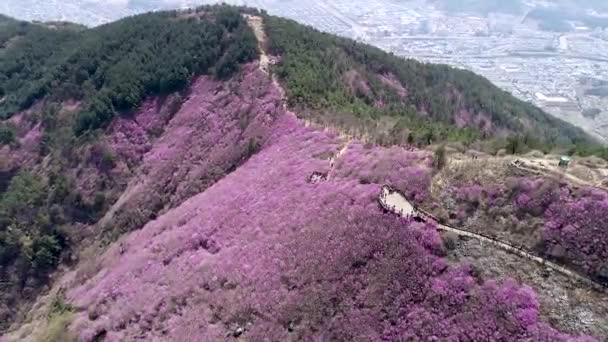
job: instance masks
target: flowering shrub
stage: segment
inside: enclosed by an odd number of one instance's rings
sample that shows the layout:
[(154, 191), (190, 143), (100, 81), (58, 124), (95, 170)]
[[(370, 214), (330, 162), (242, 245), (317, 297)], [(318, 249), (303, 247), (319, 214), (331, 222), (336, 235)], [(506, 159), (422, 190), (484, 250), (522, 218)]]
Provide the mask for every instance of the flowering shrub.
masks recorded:
[(428, 198), (431, 178), (431, 170), (432, 156), (429, 152), (417, 151), (409, 151), (399, 147), (382, 148), (377, 146), (369, 148), (360, 143), (350, 144), (348, 151), (336, 165), (338, 177), (357, 177), (361, 183), (389, 184), (405, 193), (408, 198), (417, 202), (422, 202)]
[(482, 201), (484, 194), (485, 189), (479, 185), (475, 184), (474, 185), (464, 186), (458, 189), (456, 196), (457, 200), (465, 201), (475, 205), (475, 206), (479, 205)]
[(529, 214), (538, 217), (543, 215), (550, 205), (559, 200), (562, 192), (567, 190), (555, 182), (545, 178), (530, 179), (528, 178), (519, 178), (511, 180), (510, 189), (515, 200), (515, 205), (522, 214)]
[[(491, 234), (498, 234), (503, 229), (512, 229), (525, 228), (521, 233), (522, 238), (533, 241), (523, 241), (530, 248), (540, 246), (540, 251), (593, 277), (608, 282), (608, 229), (604, 219), (608, 216), (608, 193), (602, 190), (593, 188), (584, 188), (576, 191), (563, 184), (558, 184), (548, 179), (512, 178), (504, 185), (492, 186), (466, 185), (456, 189), (454, 196), (457, 200), (456, 217), (463, 221), (471, 217), (475, 210), (484, 210), (493, 224), (489, 229)], [(516, 221), (507, 221), (504, 227), (500, 226), (495, 218), (497, 212)], [(517, 244), (521, 241), (509, 241)]]
[(608, 226), (606, 222), (608, 215), (608, 200), (604, 195), (603, 199), (588, 197), (577, 199), (569, 198), (563, 198), (561, 202), (553, 204), (548, 211), (545, 226), (543, 230), (543, 239), (545, 243), (545, 250), (547, 254), (573, 264), (588, 274), (608, 281)]
[[(539, 305), (532, 290), (527, 287), (523, 287), (512, 281), (508, 281), (501, 285), (491, 280), (479, 286), (471, 276), (459, 269), (449, 271), (434, 281), (429, 293), (426, 305), (415, 304), (410, 312), (401, 315), (395, 325), (388, 328), (382, 338), (387, 341), (418, 340), (424, 338), (435, 340), (449, 340), (460, 341), (464, 340), (485, 341), (515, 340), (552, 341), (574, 341), (567, 336), (559, 333), (538, 321)], [(586, 337), (574, 340), (585, 341)]]
[(150, 97), (143, 102), (131, 117), (118, 117), (114, 119), (108, 130), (108, 134), (107, 139), (114, 152), (132, 168), (134, 168), (140, 164), (145, 153), (151, 149), (153, 140), (162, 134), (168, 123), (179, 110), (181, 106), (182, 99), (178, 94), (165, 97)]
[(501, 184), (486, 186), (475, 184), (464, 185), (455, 189), (455, 198), (467, 205), (476, 208), (480, 205), (484, 204), (490, 207), (497, 206), (506, 206), (512, 204), (517, 210), (515, 213), (521, 217), (527, 214), (536, 217), (542, 217), (551, 204), (559, 200), (563, 194), (567, 194), (569, 190), (563, 186), (547, 179), (543, 178), (532, 178), (521, 177), (519, 178), (511, 178), (507, 180), (506, 184)]
[[(333, 177), (314, 183), (307, 181), (313, 172), (328, 173), (331, 169), (328, 160), (316, 157), (339, 149), (342, 141), (336, 136), (303, 127), (288, 114), (277, 120), (264, 147), (240, 167), (214, 185), (116, 243), (101, 259), (102, 271), (86, 283), (69, 291), (68, 295), (78, 310), (71, 328), (82, 341), (91, 341), (101, 334), (110, 340), (146, 339), (215, 341), (238, 336), (251, 341), (320, 340), (397, 340), (401, 339), (508, 340), (516, 339), (566, 341), (566, 337), (538, 320), (538, 304), (531, 290), (512, 282), (479, 284), (467, 266), (451, 267), (439, 255), (441, 240), (435, 227), (380, 213), (376, 200), (382, 184), (390, 174), (361, 183), (359, 173), (348, 174), (348, 163), (366, 164), (368, 150), (356, 148), (349, 149)], [(382, 160), (390, 160), (393, 150), (377, 148), (374, 153)]]
[(106, 225), (115, 234), (139, 228), (162, 211), (173, 207), (190, 197), (204, 190), (238, 167), (260, 148), (269, 136), (271, 127), (275, 120), (283, 111), (280, 105), (280, 94), (265, 74), (258, 70), (256, 64), (245, 65), (242, 75), (231, 83), (217, 81), (208, 76), (202, 76), (192, 85), (190, 94), (181, 107), (170, 119), (165, 126), (160, 137), (154, 140), (154, 134), (162, 124), (157, 122), (151, 114), (158, 110), (154, 101), (147, 101), (132, 121), (120, 119), (113, 124), (109, 142), (118, 155), (131, 166), (138, 166), (139, 177), (128, 186), (120, 200), (114, 220)]

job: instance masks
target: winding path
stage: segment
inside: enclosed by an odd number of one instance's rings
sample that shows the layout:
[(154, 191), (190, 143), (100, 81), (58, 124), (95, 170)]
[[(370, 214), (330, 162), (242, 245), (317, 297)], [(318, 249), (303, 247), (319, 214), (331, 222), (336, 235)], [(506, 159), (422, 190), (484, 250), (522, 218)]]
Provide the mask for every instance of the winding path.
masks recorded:
[(483, 243), (486, 243), (535, 262), (542, 266), (564, 275), (571, 279), (585, 284), (592, 287), (596, 290), (608, 293), (608, 286), (602, 284), (582, 275), (575, 271), (569, 269), (543, 258), (533, 254), (523, 248), (507, 243), (485, 235), (471, 232), (463, 229), (447, 226), (439, 223), (439, 220), (429, 213), (421, 209), (415, 208), (407, 199), (403, 194), (389, 186), (385, 184), (379, 196), (379, 203), (383, 209), (403, 217), (416, 217), (424, 221), (429, 221), (435, 223), (438, 231), (450, 232), (458, 235), (476, 239)]

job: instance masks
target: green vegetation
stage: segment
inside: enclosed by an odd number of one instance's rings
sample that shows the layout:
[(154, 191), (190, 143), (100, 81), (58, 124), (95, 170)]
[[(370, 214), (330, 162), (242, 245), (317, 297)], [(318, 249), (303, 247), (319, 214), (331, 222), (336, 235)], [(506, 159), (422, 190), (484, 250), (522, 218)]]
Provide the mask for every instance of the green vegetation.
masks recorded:
[(6, 96), (0, 105), (0, 118), (5, 118), (17, 110), (29, 107), (35, 99), (44, 96), (44, 86), (45, 78), (49, 77), (52, 66), (59, 63), (64, 57), (64, 46), (75, 43), (78, 34), (70, 30), (52, 30), (40, 25), (23, 22), (16, 22), (5, 27), (0, 35), (0, 42), (7, 47), (0, 56), (0, 97)]
[(0, 266), (6, 266), (13, 263), (18, 266), (17, 273), (25, 278), (31, 275), (42, 279), (57, 262), (64, 243), (63, 235), (57, 228), (56, 222), (51, 216), (46, 205), (48, 188), (41, 179), (32, 174), (23, 172), (13, 178), (7, 190), (0, 199)]
[(447, 159), (445, 145), (441, 144), (434, 152), (433, 165), (437, 170), (442, 170), (447, 164)]
[(216, 20), (201, 20), (196, 16), (179, 18), (177, 12), (154, 13), (124, 19), (115, 23), (84, 31), (56, 28), (51, 30), (45, 26), (33, 24), (14, 24), (13, 27), (25, 27), (18, 40), (0, 56), (0, 96), (7, 96), (0, 106), (0, 118), (29, 107), (37, 100), (46, 98), (53, 102), (68, 100), (83, 100), (86, 104), (74, 123), (74, 130), (77, 135), (105, 126), (117, 112), (127, 111), (139, 105), (145, 96), (170, 93), (184, 88), (195, 74), (214, 73), (217, 77), (225, 78), (237, 71), (240, 63), (254, 59), (257, 54), (255, 38), (237, 10), (225, 7), (201, 8), (205, 15), (212, 15)]
[[(4, 284), (0, 296), (0, 303), (34, 295), (38, 287), (46, 283), (48, 275), (53, 271), (64, 255), (69, 255), (71, 242), (66, 231), (69, 224), (82, 223), (91, 223), (97, 220), (103, 209), (103, 203), (85, 203), (75, 188), (64, 175), (51, 172), (46, 179), (29, 172), (22, 171), (12, 178), (6, 191), (0, 194), (0, 284)], [(5, 321), (0, 324), (0, 329), (6, 328), (9, 321)]]
[(25, 23), (20, 24), (18, 21), (6, 16), (0, 14), (0, 49), (4, 48), (7, 42), (11, 39), (15, 37), (24, 33), (24, 27), (27, 27), (27, 24)]
[[(115, 166), (116, 158), (100, 140), (102, 129), (119, 113), (127, 114), (147, 96), (171, 94), (185, 89), (195, 75), (210, 74), (218, 78), (227, 78), (237, 72), (241, 64), (257, 58), (257, 41), (238, 10), (224, 6), (202, 7), (198, 11), (153, 13), (133, 17), (92, 29), (66, 23), (27, 23), (0, 16), (0, 120), (40, 102), (40, 109), (23, 117), (29, 125), (41, 124), (43, 136), (37, 150), (41, 157), (48, 156), (44, 167), (31, 169), (25, 165), (0, 165), (0, 292), (0, 331), (6, 328), (19, 310), (18, 306), (8, 304), (34, 298), (58, 264), (75, 252), (75, 248), (87, 234), (75, 226), (94, 224), (105, 211), (124, 180), (113, 179), (109, 171)], [(65, 327), (71, 315), (70, 310), (63, 310), (50, 316), (48, 333), (42, 340), (64, 340)], [(99, 172), (92, 190), (78, 189), (71, 170), (94, 166)], [(15, 144), (17, 136), (14, 127), (5, 121), (0, 121), (0, 145)], [(76, 113), (61, 112), (61, 102), (79, 100), (82, 110)], [(256, 141), (250, 141), (251, 154), (260, 147)]]
[(36, 340), (40, 342), (64, 342), (77, 341), (68, 331), (68, 327), (73, 318), (74, 309), (72, 305), (67, 302), (63, 291), (59, 291), (52, 299), (49, 310), (47, 326), (44, 332)]
[(41, 342), (71, 342), (76, 340), (69, 332), (68, 328), (70, 323), (72, 322), (73, 316), (73, 312), (65, 312), (67, 313), (52, 316), (47, 324), (46, 330), (44, 332), (42, 336), (38, 337), (36, 341)]
[(608, 161), (608, 147), (595, 144), (579, 144), (571, 147), (568, 151), (568, 155), (575, 155), (585, 157), (594, 155), (604, 159)]
[(50, 304), (50, 308), (49, 317), (51, 317), (55, 315), (59, 315), (74, 311), (73, 306), (69, 303), (68, 303), (64, 292), (60, 291), (52, 298), (52, 300)]
[[(0, 195), (0, 284), (3, 284), (0, 293), (0, 303), (10, 303), (27, 296), (28, 290), (36, 289), (47, 281), (47, 276), (59, 262), (62, 251), (66, 246), (65, 236), (59, 227), (60, 220), (59, 215), (53, 213), (47, 204), (49, 187), (38, 177), (30, 173), (23, 172), (12, 178), (7, 190)], [(10, 321), (4, 318), (0, 324), (0, 329), (5, 329)], [(2, 313), (4, 317), (10, 317), (5, 308)], [(14, 306), (11, 310), (17, 310)]]
[(11, 126), (7, 124), (0, 124), (0, 145), (10, 144), (14, 142), (15, 142), (16, 136), (14, 127)]
[[(272, 52), (282, 56), (282, 62), (274, 68), (287, 89), (290, 104), (313, 118), (326, 123), (343, 125), (373, 137), (375, 141), (384, 144), (408, 143), (422, 146), (443, 141), (459, 141), (467, 145), (493, 136), (496, 131), (506, 131), (524, 135), (531, 131), (548, 150), (555, 146), (587, 143), (591, 141), (581, 130), (555, 118), (495, 87), (487, 80), (467, 71), (457, 70), (444, 65), (430, 65), (399, 58), (372, 47), (319, 32), (291, 21), (267, 16), (266, 23)], [(237, 71), (240, 63), (253, 59), (257, 55), (255, 38), (236, 9), (219, 6), (202, 8), (192, 13), (174, 12), (155, 13), (125, 19), (112, 24), (88, 30), (60, 23), (42, 25), (20, 22), (7, 18), (0, 20), (9, 38), (20, 36), (0, 56), (0, 96), (5, 97), (0, 103), (0, 117), (7, 117), (15, 112), (29, 107), (37, 100), (44, 98), (54, 103), (69, 99), (84, 101), (83, 109), (69, 124), (77, 135), (103, 127), (119, 112), (125, 112), (137, 106), (146, 95), (170, 93), (184, 88), (195, 74), (211, 73), (223, 79)], [(464, 116), (464, 126), (455, 124), (459, 116)], [(217, 20), (201, 20), (201, 16), (206, 18), (213, 17)], [(10, 133), (2, 136), (10, 140)], [(477, 121), (470, 117), (483, 117)]]
[[(574, 144), (591, 143), (592, 139), (580, 129), (551, 116), (531, 104), (518, 100), (510, 94), (497, 88), (486, 79), (468, 71), (458, 70), (445, 65), (432, 65), (397, 57), (370, 46), (320, 32), (312, 28), (303, 26), (289, 20), (268, 16), (266, 20), (271, 52), (283, 58), (274, 68), (286, 90), (291, 106), (319, 121), (343, 126), (356, 125), (381, 143), (414, 143), (421, 146), (448, 140), (469, 144), (477, 140), (492, 138), (498, 130), (522, 135), (522, 140), (532, 145), (542, 145), (545, 150), (558, 145), (570, 146)], [(392, 118), (393, 124), (388, 128), (382, 126), (370, 133), (369, 129), (387, 117)], [(467, 128), (458, 128), (456, 124), (458, 116), (466, 121)], [(481, 121), (474, 121), (473, 117), (483, 117)]]
[(572, 10), (572, 7), (568, 6), (560, 6), (553, 8), (536, 8), (528, 14), (528, 18), (538, 21), (540, 24), (541, 29), (549, 31), (564, 32), (571, 31), (573, 28), (570, 22), (573, 21), (577, 21), (592, 28), (604, 28), (608, 27), (608, 18), (600, 16), (595, 16), (580, 10)]

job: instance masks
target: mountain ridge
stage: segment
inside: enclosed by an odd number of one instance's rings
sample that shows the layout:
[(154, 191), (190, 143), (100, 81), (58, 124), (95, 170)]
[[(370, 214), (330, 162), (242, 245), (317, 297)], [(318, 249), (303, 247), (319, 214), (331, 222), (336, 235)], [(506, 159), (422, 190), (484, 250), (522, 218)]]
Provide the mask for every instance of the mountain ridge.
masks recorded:
[[(141, 336), (160, 339), (197, 337), (260, 339), (265, 336), (298, 340), (314, 336), (340, 340), (364, 336), (373, 339), (440, 334), (533, 338), (571, 340), (548, 325), (534, 292), (512, 280), (494, 282), (479, 278), (473, 266), (444, 260), (448, 242), (431, 227), (381, 214), (376, 199), (383, 185), (393, 184), (418, 204), (437, 204), (430, 183), (445, 176), (438, 168), (432, 152), (413, 149), (434, 143), (478, 136), (447, 124), (434, 126), (430, 107), (418, 128), (430, 124), (438, 133), (395, 141), (383, 141), (373, 134), (387, 128), (372, 122), (382, 120), (390, 109), (398, 111), (411, 88), (389, 71), (341, 68), (327, 94), (307, 91), (306, 77), (324, 72), (316, 62), (298, 71), (285, 71), (317, 57), (314, 53), (293, 57), (293, 30), (314, 42), (318, 34), (250, 10), (239, 12), (227, 7), (206, 7), (199, 10), (160, 15), (161, 20), (187, 20), (190, 25), (208, 21), (222, 22), (226, 52), (239, 43), (231, 41), (230, 30), (247, 41), (246, 56), (223, 75), (213, 67), (178, 87), (159, 93), (143, 91), (140, 100), (130, 101), (121, 88), (100, 103), (108, 105), (98, 125), (76, 130), (78, 119), (98, 102), (94, 96), (53, 103), (53, 95), (4, 121), (15, 128), (14, 137), (1, 150), (10, 179), (0, 198), (1, 249), (2, 275), (23, 273), (26, 286), (12, 288), (7, 294), (22, 295), (25, 302), (34, 300), (32, 289), (43, 288), (45, 281), (32, 276), (51, 272), (62, 261), (72, 268), (55, 281), (48, 295), (12, 328), (6, 338), (54, 340), (129, 340)], [(520, 188), (515, 188), (521, 222), (532, 222), (528, 212), (536, 213), (537, 185), (522, 178)], [(601, 321), (585, 324), (565, 316), (550, 316), (553, 324), (573, 335), (603, 333)], [(478, 191), (457, 183), (464, 195), (450, 197), (465, 209), (482, 211), (484, 201), (494, 199), (487, 189)], [(371, 124), (365, 140), (355, 138), (363, 134), (340, 121), (321, 120), (333, 110)], [(263, 17), (268, 41), (256, 41), (242, 13)], [(584, 265), (598, 266), (596, 255), (575, 255), (569, 248), (562, 255)], [(464, 328), (472, 312), (483, 313), (477, 330)], [(461, 311), (450, 309), (449, 301), (462, 300), (457, 291), (467, 292)], [(603, 305), (581, 308), (592, 317), (601, 317)], [(603, 203), (601, 195), (581, 195), (589, 206)], [(411, 130), (418, 118), (414, 112), (402, 128)], [(538, 294), (545, 305), (553, 306), (550, 292)], [(420, 321), (401, 316), (400, 309), (415, 312)], [(267, 52), (269, 70), (257, 60)], [(570, 295), (573, 288), (565, 283), (557, 287)], [(402, 265), (409, 256), (418, 269)], [(434, 322), (444, 322), (450, 329), (438, 329)], [(462, 219), (459, 212), (447, 215), (447, 219)], [(445, 308), (443, 316), (432, 314), (437, 307)], [(552, 217), (551, 224), (559, 224), (566, 218)], [(420, 298), (408, 297), (409, 291), (420, 292)], [(22, 224), (13, 218), (32, 216)], [(335, 124), (337, 131), (325, 129), (327, 123)], [(300, 102), (297, 93), (312, 97)], [(316, 124), (307, 127), (304, 122), (308, 117)], [(514, 318), (506, 322), (499, 319), (506, 314)], [(8, 320), (19, 315), (3, 312)], [(364, 101), (372, 95), (381, 102)], [(127, 301), (135, 310), (123, 310)], [(389, 321), (379, 318), (388, 311)], [(573, 245), (567, 237), (555, 236)], [(339, 52), (329, 56), (346, 58)], [(369, 306), (371, 313), (358, 310)], [(407, 288), (414, 281), (419, 288)]]
[[(413, 121), (423, 121), (418, 126), (424, 126), (424, 114), (430, 115), (431, 120), (462, 128), (471, 129), (476, 132), (464, 132), (463, 136), (472, 135), (516, 134), (540, 137), (530, 132), (541, 130), (540, 140), (547, 141), (554, 146), (556, 142), (569, 143), (583, 143), (594, 141), (581, 130), (554, 117), (533, 106), (518, 100), (494, 86), (488, 81), (472, 73), (445, 66), (425, 65), (415, 61), (393, 57), (376, 48), (360, 44), (352, 45), (348, 39), (332, 38), (313, 29), (301, 26), (292, 21), (275, 19), (267, 15), (267, 30), (275, 37), (268, 42), (271, 54), (287, 54), (288, 63), (281, 63), (276, 68), (279, 75), (289, 75), (290, 79), (282, 79), (290, 95), (290, 103), (322, 108), (326, 110), (355, 112), (364, 117), (385, 116), (387, 111), (375, 107), (396, 105), (388, 111), (396, 113), (411, 126)], [(51, 81), (58, 76), (50, 75), (34, 92), (25, 88), (15, 88), (15, 81), (6, 80), (0, 86), (1, 94), (8, 85), (12, 94), (22, 94), (6, 98), (0, 106), (4, 116), (17, 109), (26, 109), (35, 99), (49, 95), (60, 98), (67, 96), (81, 98), (84, 94), (76, 92), (70, 95), (71, 89), (80, 85), (81, 80), (59, 79)], [(83, 131), (108, 121), (103, 118), (112, 116), (111, 112), (136, 105), (144, 94), (151, 95), (158, 91), (153, 84), (144, 84), (144, 91), (140, 90), (141, 85), (134, 84), (124, 89), (116, 89), (117, 93), (133, 92), (131, 100), (112, 98), (111, 109), (104, 98), (113, 96), (111, 87), (104, 93), (98, 93), (89, 110), (84, 110), (81, 127), (74, 129)], [(323, 48), (315, 50), (300, 51), (298, 46), (290, 46), (288, 42), (299, 41), (306, 44), (305, 35), (312, 35), (316, 43), (326, 47), (335, 46), (338, 50), (331, 52)], [(394, 94), (395, 90), (377, 85), (387, 83), (385, 77), (397, 78), (400, 83), (410, 88), (402, 100)], [(324, 75), (319, 74), (321, 65), (315, 64), (316, 71), (312, 71), (306, 63), (318, 63), (322, 59), (339, 72), (329, 76), (330, 69), (323, 70)], [(176, 83), (165, 90), (161, 85), (161, 92), (168, 90), (172, 87), (183, 88), (190, 75), (174, 75)], [(355, 84), (348, 85), (335, 83), (345, 77), (345, 71), (357, 74)], [(70, 56), (72, 47), (68, 46), (66, 57), (60, 57), (59, 65), (52, 61), (46, 68), (66, 68), (60, 60)], [(103, 39), (103, 29), (117, 25), (108, 24), (86, 31), (100, 32), (101, 36), (93, 39)], [(306, 72), (314, 74), (316, 85), (299, 76)], [(68, 58), (69, 63), (89, 63), (77, 55)], [(48, 81), (60, 84), (60, 89), (49, 93)], [(317, 55), (292, 58), (291, 53), (303, 55), (312, 53)], [(6, 76), (15, 73), (10, 69), (4, 69)], [(126, 18), (116, 23), (130, 22), (134, 19)], [(23, 56), (6, 56), (7, 59), (23, 58)], [(251, 54), (251, 47), (247, 47), (245, 54)], [(62, 46), (62, 42), (54, 42), (54, 46)], [(179, 12), (164, 12), (175, 16)], [(292, 62), (305, 64), (290, 66)], [(150, 14), (150, 19), (161, 14)], [(141, 68), (134, 64), (129, 69)], [(93, 50), (88, 54), (99, 54)], [(44, 55), (35, 59), (45, 59)], [(304, 70), (288, 69), (293, 67)], [(160, 69), (168, 68), (161, 65)]]

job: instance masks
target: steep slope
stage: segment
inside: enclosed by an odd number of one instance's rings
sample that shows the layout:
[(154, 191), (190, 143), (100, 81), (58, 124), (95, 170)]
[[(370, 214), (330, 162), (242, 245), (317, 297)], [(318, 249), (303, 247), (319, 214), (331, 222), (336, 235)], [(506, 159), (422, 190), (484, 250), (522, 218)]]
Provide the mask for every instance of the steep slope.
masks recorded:
[[(87, 245), (97, 240), (100, 235), (109, 243), (125, 232), (138, 228), (164, 211), (178, 205), (183, 201), (200, 192), (235, 169), (263, 146), (269, 134), (269, 128), (281, 112), (280, 96), (265, 75), (260, 72), (255, 64), (245, 66), (240, 76), (228, 82), (222, 82), (203, 76), (194, 81), (180, 107), (176, 109), (168, 108), (175, 99), (162, 102), (156, 99), (147, 100), (132, 118), (117, 118), (109, 127), (106, 136), (101, 137), (84, 149), (90, 156), (83, 158), (84, 162), (71, 169), (66, 167), (64, 176), (70, 179), (75, 192), (86, 202), (96, 203), (99, 193), (104, 194), (105, 202), (99, 212), (107, 211), (100, 219), (91, 233), (71, 231), (64, 232), (59, 236), (68, 237), (75, 243), (80, 239), (85, 239), (80, 245)], [(6, 199), (10, 199), (8, 193), (20, 193), (9, 189)], [(5, 292), (14, 295), (19, 289)], [(20, 258), (18, 253), (13, 262), (18, 262)], [(18, 157), (19, 153), (12, 153), (8, 156)], [(17, 177), (10, 183), (14, 187)], [(116, 176), (116, 183), (110, 180)], [(95, 219), (84, 223), (94, 223)], [(67, 206), (75, 204), (68, 201)]]
[[(248, 10), (259, 17), (248, 19), (261, 39), (258, 43), (241, 12), (220, 5), (195, 11), (147, 14), (92, 30), (59, 33), (58, 39), (73, 37), (49, 53), (38, 44), (50, 31), (26, 34), (5, 51), (12, 57), (26, 57), (16, 62), (0, 56), (0, 70), (8, 70), (1, 82), (4, 91), (2, 133), (0, 198), (0, 310), (3, 330), (15, 319), (6, 340), (82, 341), (117, 340), (222, 340), (235, 338), (285, 340), (390, 340), (456, 336), (461, 339), (486, 340), (490, 339), (573, 340), (550, 327), (546, 320), (573, 335), (604, 331), (591, 328), (597, 321), (568, 325), (546, 314), (530, 288), (508, 279), (498, 282), (480, 278), (474, 267), (445, 260), (446, 248), (434, 227), (382, 213), (376, 199), (384, 183), (397, 187), (420, 205), (436, 200), (429, 188), (434, 174), (432, 152), (412, 149), (439, 140), (479, 140), (484, 134), (465, 115), (487, 119), (473, 104), (496, 91), (474, 88), (465, 96), (465, 82), (479, 81), (440, 67), (406, 63), (367, 47), (349, 46), (347, 42)], [(497, 95), (491, 109), (515, 122), (541, 122), (511, 99)], [(408, 146), (376, 147), (374, 134), (388, 127), (397, 138), (405, 130), (425, 129), (425, 134), (383, 144), (400, 143)], [(433, 98), (449, 88), (464, 92), (456, 107), (431, 104)], [(337, 112), (339, 119), (352, 118), (362, 127), (366, 140), (343, 135), (349, 123), (334, 119)], [(509, 133), (509, 126), (494, 120), (485, 134)], [(460, 123), (437, 114), (442, 107), (458, 112)], [(415, 91), (405, 77), (420, 78), (427, 89)], [(50, 289), (30, 311), (29, 304), (48, 283)], [(310, 118), (338, 129), (306, 125)], [(550, 124), (549, 131), (563, 129)]]
[[(531, 290), (511, 282), (478, 284), (467, 266), (450, 267), (440, 258), (441, 240), (431, 227), (382, 215), (375, 201), (380, 184), (361, 184), (358, 179), (347, 175), (316, 183), (311, 182), (310, 174), (331, 172), (328, 160), (319, 156), (336, 154), (345, 141), (336, 135), (305, 128), (287, 113), (278, 122), (266, 147), (245, 164), (210, 188), (120, 241), (99, 259), (99, 272), (79, 286), (67, 280), (62, 286), (73, 289), (66, 292), (76, 313), (70, 329), (81, 340), (131, 340), (136, 338), (174, 340), (218, 340), (238, 338), (255, 341), (267, 338), (274, 340), (326, 339), (335, 340), (373, 340), (435, 336), (479, 339), (502, 338), (565, 341), (566, 337), (538, 322), (538, 304)], [(348, 149), (342, 158), (362, 162), (369, 156), (385, 157), (396, 151), (385, 149), (366, 149), (362, 146)], [(407, 168), (425, 164), (429, 156), (415, 152), (399, 161)]]
[(161, 123), (163, 134), (151, 144), (147, 142), (151, 140), (145, 128), (137, 125), (155, 119), (155, 114), (145, 106), (136, 113), (136, 126), (129, 120), (118, 120), (111, 126), (115, 133), (111, 135), (110, 145), (120, 158), (134, 159), (129, 155), (144, 152), (139, 158), (138, 177), (129, 183), (125, 191), (100, 222), (99, 227), (110, 229), (117, 234), (138, 228), (164, 210), (174, 207), (190, 197), (199, 193), (235, 169), (263, 146), (269, 134), (269, 128), (282, 112), (280, 96), (277, 88), (273, 87), (267, 76), (257, 70), (257, 64), (248, 64), (238, 77), (226, 82), (220, 82), (204, 75), (193, 82), (181, 107), (165, 125)]
[(0, 49), (4, 49), (8, 41), (18, 35), (18, 22), (11, 18), (0, 14)]
[(17, 111), (29, 108), (33, 103), (44, 98), (54, 101), (77, 100), (85, 102), (82, 111), (73, 125), (76, 133), (81, 134), (89, 130), (105, 127), (116, 112), (124, 111), (137, 107), (145, 96), (169, 93), (184, 88), (195, 74), (213, 74), (221, 78), (228, 77), (237, 69), (240, 63), (252, 60), (256, 55), (255, 39), (237, 11), (223, 7), (210, 7), (203, 10), (206, 18), (179, 16), (174, 12), (153, 13), (124, 19), (115, 23), (88, 30), (80, 31), (54, 28), (33, 24), (25, 24), (26, 29), (21, 38), (0, 57), (0, 94), (8, 94), (0, 106), (0, 117), (7, 118)]
[[(127, 19), (117, 24), (86, 31), (47, 27), (36, 24), (16, 24), (24, 29), (15, 43), (10, 45), (0, 57), (1, 110), (8, 119), (0, 122), (0, 261), (0, 329), (5, 329), (20, 313), (49, 281), (53, 271), (63, 262), (75, 261), (82, 247), (110, 242), (122, 232), (141, 227), (167, 205), (171, 207), (217, 180), (238, 166), (264, 142), (264, 120), (272, 121), (272, 104), (264, 102), (264, 84), (253, 78), (239, 94), (231, 90), (233, 83), (215, 81), (237, 72), (241, 63), (256, 56), (255, 38), (238, 12), (232, 9), (212, 7), (205, 10), (206, 20), (181, 18), (174, 13), (153, 14)], [(143, 154), (152, 148), (158, 139), (163, 146), (155, 150), (157, 158), (173, 158), (178, 168), (171, 166), (160, 169), (153, 159), (143, 160)], [(144, 172), (151, 172), (158, 182), (138, 186), (132, 178), (142, 179)], [(193, 88), (186, 89), (195, 74), (213, 74), (200, 78)], [(226, 114), (222, 122), (212, 119), (218, 107), (224, 110), (216, 114)], [(112, 219), (96, 224), (109, 209)], [(205, 154), (211, 146), (217, 147), (212, 157)], [(122, 194), (126, 190), (129, 197), (125, 206)], [(142, 104), (139, 111), (129, 110)], [(203, 89), (204, 97), (195, 89)], [(191, 144), (197, 144), (197, 154)], [(179, 112), (183, 102), (185, 111)]]

